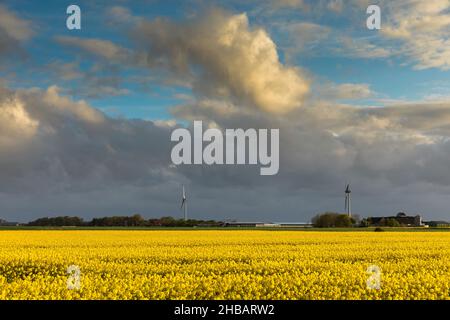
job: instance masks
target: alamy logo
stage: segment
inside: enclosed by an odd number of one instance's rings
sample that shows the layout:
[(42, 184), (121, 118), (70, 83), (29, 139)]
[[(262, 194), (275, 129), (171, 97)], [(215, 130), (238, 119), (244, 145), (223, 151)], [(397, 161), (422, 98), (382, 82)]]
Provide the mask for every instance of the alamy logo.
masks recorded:
[(80, 30), (81, 28), (81, 10), (79, 6), (77, 5), (71, 5), (67, 7), (66, 13), (71, 15), (67, 17), (66, 21), (66, 25), (69, 30)]
[(366, 281), (367, 289), (371, 290), (373, 289), (380, 290), (381, 286), (381, 268), (376, 265), (371, 265), (367, 268), (366, 273), (370, 275), (369, 276)]
[(67, 274), (68, 272), (69, 276), (67, 279), (67, 289), (72, 290), (79, 290), (81, 286), (81, 274), (80, 267), (76, 265), (70, 265), (67, 269)]
[(369, 30), (380, 30), (381, 28), (381, 10), (379, 6), (377, 5), (371, 5), (367, 7), (366, 13), (370, 15), (367, 19), (366, 21), (366, 25)]
[[(222, 131), (216, 128), (209, 128), (203, 132), (203, 128), (202, 121), (194, 121), (193, 134), (193, 143), (190, 131), (184, 128), (178, 128), (173, 131), (171, 135), (171, 141), (179, 141), (172, 149), (171, 156), (173, 164), (177, 165), (184, 164), (231, 165), (236, 164), (241, 165), (245, 164), (254, 165), (261, 164), (260, 175), (274, 175), (278, 173), (279, 169), (279, 129), (270, 129), (270, 153), (269, 150), (269, 129), (225, 129), (225, 138)], [(203, 142), (209, 142), (204, 148), (203, 147)], [(224, 139), (225, 141), (225, 151), (224, 148)]]

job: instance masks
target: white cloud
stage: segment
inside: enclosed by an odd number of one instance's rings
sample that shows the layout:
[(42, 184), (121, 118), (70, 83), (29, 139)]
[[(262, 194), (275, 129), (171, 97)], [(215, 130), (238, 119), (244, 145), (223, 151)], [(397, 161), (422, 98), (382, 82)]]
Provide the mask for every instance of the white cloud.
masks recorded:
[(273, 2), (273, 6), (276, 7), (285, 7), (296, 8), (300, 8), (304, 6), (305, 4), (304, 0), (274, 0)]
[(0, 166), (0, 193), (22, 193), (26, 192), (48, 194), (52, 193), (85, 192), (96, 189), (113, 189), (122, 184), (133, 186), (150, 183), (169, 173), (165, 171), (170, 161), (165, 155), (169, 153), (170, 127), (156, 126), (151, 121), (123, 120), (109, 118), (82, 100), (76, 101), (60, 94), (57, 87), (51, 86), (47, 90), (33, 89), (15, 91), (4, 89), (0, 89)]
[(376, 2), (381, 7), (382, 21), (381, 31), (371, 32), (365, 30), (365, 9), (371, 2), (367, 0), (354, 0), (345, 2), (328, 0), (326, 1), (308, 1), (302, 2), (301, 8), (309, 8), (309, 10), (303, 11), (308, 19), (327, 14), (325, 9), (331, 10), (335, 14), (344, 14), (348, 17), (346, 23), (341, 26), (317, 24), (313, 22), (297, 22), (285, 21), (282, 16), (279, 23), (274, 23), (275, 27), (285, 32), (289, 32), (289, 38), (285, 46), (288, 54), (310, 54), (316, 56), (325, 55), (330, 56), (341, 56), (353, 58), (376, 59), (392, 57), (399, 57), (406, 61), (418, 70), (433, 68), (444, 70), (450, 70), (450, 2), (446, 0), (423, 1), (419, 0), (400, 0), (396, 1), (380, 0)]
[(132, 24), (137, 23), (142, 20), (140, 19), (142, 18), (134, 16), (128, 8), (120, 6), (111, 6), (107, 11), (107, 19), (108, 19), (110, 23), (117, 23), (126, 24), (130, 23)]
[(350, 35), (341, 29), (315, 23), (311, 22), (303, 22), (287, 23), (283, 22), (274, 24), (281, 32), (287, 34), (284, 49), (288, 57), (295, 56), (303, 57), (306, 55), (317, 57), (326, 56), (342, 56), (352, 58), (375, 59), (385, 58), (393, 55), (394, 51), (389, 47), (384, 47), (380, 41), (379, 37), (373, 37)]
[(86, 39), (75, 37), (63, 36), (59, 36), (55, 38), (57, 42), (66, 46), (70, 46), (81, 49), (89, 53), (102, 58), (110, 60), (112, 62), (122, 62), (124, 63), (129, 62), (131, 53), (129, 49), (119, 46), (108, 40), (94, 39)]
[(36, 132), (40, 122), (31, 117), (24, 107), (24, 103), (22, 101), (5, 89), (0, 89), (0, 95), (2, 98), (0, 101), (0, 148), (5, 153), (7, 149), (14, 148), (18, 140), (29, 140)]
[[(376, 58), (385, 58), (391, 56), (393, 53), (391, 49), (372, 43), (366, 38), (362, 38), (352, 37), (340, 34), (335, 37), (336, 41), (338, 44), (334, 50), (335, 54), (353, 58), (363, 58), (367, 59)], [(335, 33), (338, 34), (338, 32)]]
[(344, 99), (350, 100), (353, 99), (362, 99), (371, 97), (374, 94), (371, 90), (369, 84), (345, 83), (341, 84), (329, 83), (320, 84), (318, 83), (315, 89), (317, 92), (316, 94), (318, 98), (325, 98), (329, 100)]
[(297, 68), (284, 65), (280, 62), (275, 43), (262, 28), (250, 28), (246, 14), (233, 15), (217, 10), (212, 10), (200, 19), (195, 19), (181, 23), (177, 23), (161, 19), (140, 24), (135, 33), (139, 44), (149, 50), (148, 56), (151, 65), (166, 65), (178, 74), (190, 76), (194, 79), (193, 88), (197, 93), (207, 96), (220, 96), (224, 98), (237, 99), (241, 103), (254, 105), (262, 110), (273, 113), (284, 113), (302, 106), (302, 101), (309, 90), (308, 81)]
[(340, 13), (341, 12), (342, 12), (344, 5), (343, 0), (332, 0), (328, 2), (327, 7), (329, 10)]
[(286, 24), (284, 23), (278, 24), (278, 26), (282, 31), (289, 34), (289, 40), (290, 46), (288, 46), (288, 51), (292, 51), (292, 53), (299, 53), (311, 52), (311, 51), (316, 53), (323, 41), (329, 41), (330, 34), (334, 31), (329, 27), (309, 22), (298, 22)]
[(66, 63), (59, 61), (54, 61), (47, 66), (51, 70), (49, 71), (55, 72), (60, 79), (65, 80), (73, 80), (78, 79), (83, 77), (83, 72), (80, 70), (79, 65), (77, 62), (70, 62)]
[(450, 2), (446, 0), (420, 1), (402, 0), (404, 1), (383, 2), (383, 13), (386, 18), (387, 22), (383, 23), (382, 34), (387, 38), (400, 43), (399, 54), (408, 58), (416, 69), (438, 68), (444, 70), (450, 70)]

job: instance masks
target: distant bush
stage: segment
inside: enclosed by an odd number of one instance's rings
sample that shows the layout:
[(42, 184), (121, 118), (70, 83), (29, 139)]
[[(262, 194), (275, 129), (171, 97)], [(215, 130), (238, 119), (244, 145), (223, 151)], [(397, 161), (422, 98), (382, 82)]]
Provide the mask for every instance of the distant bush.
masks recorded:
[(397, 220), (393, 218), (388, 218), (390, 219), (386, 219), (385, 224), (388, 227), (400, 227), (401, 225)]
[(382, 232), (385, 230), (379, 227), (377, 227), (373, 230), (376, 232)]
[(77, 217), (63, 216), (60, 216), (56, 217), (50, 217), (40, 218), (36, 220), (32, 221), (27, 224), (30, 226), (81, 226), (86, 225), (82, 218)]
[(89, 224), (89, 225), (94, 226), (106, 226), (110, 227), (119, 226), (144, 226), (146, 222), (144, 218), (140, 215), (136, 214), (132, 216), (118, 216), (98, 218), (94, 218)]
[(135, 214), (131, 216), (114, 216), (98, 218), (93, 218), (90, 222), (85, 222), (82, 218), (65, 216), (40, 218), (36, 220), (32, 221), (27, 224), (29, 226), (55, 226), (59, 227), (66, 226), (83, 226), (106, 227), (191, 227), (195, 226), (208, 227), (214, 227), (221, 226), (222, 222), (211, 220), (198, 220), (190, 219), (186, 221), (183, 219), (176, 219), (172, 217), (164, 217), (145, 220), (140, 214)]
[(370, 221), (367, 219), (362, 219), (359, 224), (359, 227), (369, 227), (370, 225)]
[(344, 227), (350, 227), (353, 225), (354, 221), (348, 216), (349, 215), (330, 212), (324, 212), (326, 213), (319, 214), (314, 217), (313, 216), (312, 222), (315, 228), (316, 227), (321, 228)]

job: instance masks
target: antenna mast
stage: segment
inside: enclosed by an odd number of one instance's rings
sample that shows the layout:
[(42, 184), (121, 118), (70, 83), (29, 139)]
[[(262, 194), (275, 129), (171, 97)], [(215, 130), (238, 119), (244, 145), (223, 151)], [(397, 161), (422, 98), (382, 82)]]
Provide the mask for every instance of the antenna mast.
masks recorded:
[(184, 220), (187, 221), (187, 201), (185, 189), (184, 184), (182, 187), (183, 192), (182, 190), (182, 199), (181, 208), (184, 209)]
[(351, 195), (350, 184), (347, 184), (345, 192), (345, 209), (347, 212), (347, 214), (350, 218), (351, 216)]

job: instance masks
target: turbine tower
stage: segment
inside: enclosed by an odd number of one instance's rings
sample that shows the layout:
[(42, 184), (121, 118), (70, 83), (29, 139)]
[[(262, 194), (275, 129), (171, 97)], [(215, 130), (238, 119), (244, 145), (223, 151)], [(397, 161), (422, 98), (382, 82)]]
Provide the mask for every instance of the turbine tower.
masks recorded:
[(351, 195), (350, 184), (347, 184), (345, 191), (345, 209), (347, 213), (348, 216), (351, 217)]
[(187, 221), (187, 201), (185, 189), (184, 184), (182, 187), (182, 197), (181, 208), (179, 209), (184, 209), (184, 220)]

